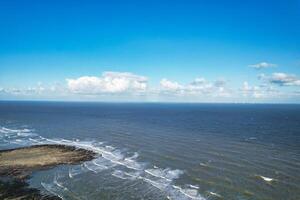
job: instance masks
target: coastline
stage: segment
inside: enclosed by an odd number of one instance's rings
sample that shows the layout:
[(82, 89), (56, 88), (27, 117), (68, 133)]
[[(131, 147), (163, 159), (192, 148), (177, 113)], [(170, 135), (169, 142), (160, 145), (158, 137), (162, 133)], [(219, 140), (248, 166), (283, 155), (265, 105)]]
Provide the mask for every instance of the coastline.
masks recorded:
[(9, 199), (13, 200), (22, 199), (33, 199), (40, 200), (38, 199), (56, 200), (61, 198), (54, 196), (41, 194), (40, 191), (34, 188), (30, 188), (27, 182), (33, 172), (36, 171), (49, 169), (56, 166), (66, 164), (79, 164), (85, 161), (91, 160), (96, 157), (96, 153), (89, 150), (78, 148), (72, 146), (52, 144), (47, 144), (43, 145), (35, 145), (31, 146), (12, 149), (0, 150), (0, 199)]

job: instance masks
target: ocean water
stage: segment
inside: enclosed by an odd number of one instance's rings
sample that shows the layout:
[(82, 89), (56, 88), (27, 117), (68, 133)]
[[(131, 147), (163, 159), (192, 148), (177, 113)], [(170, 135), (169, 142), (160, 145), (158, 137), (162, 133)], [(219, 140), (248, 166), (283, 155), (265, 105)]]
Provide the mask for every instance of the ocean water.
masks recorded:
[(34, 102), (0, 102), (0, 149), (48, 143), (53, 144), (65, 144), (93, 150), (100, 154), (97, 158), (79, 165), (66, 165), (47, 170), (34, 173), (29, 181), (31, 186), (38, 188), (44, 193), (51, 193), (66, 199), (116, 199), (120, 200), (143, 199), (164, 199), (185, 200), (194, 199), (203, 200), (207, 199), (260, 200), (300, 200), (300, 105), (224, 104), (192, 104), (92, 103)]

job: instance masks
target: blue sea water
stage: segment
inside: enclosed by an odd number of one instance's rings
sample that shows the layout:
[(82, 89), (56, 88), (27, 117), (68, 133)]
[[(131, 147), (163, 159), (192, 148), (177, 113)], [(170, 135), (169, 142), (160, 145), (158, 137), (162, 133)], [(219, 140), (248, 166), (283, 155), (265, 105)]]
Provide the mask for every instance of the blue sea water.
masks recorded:
[(42, 192), (55, 194), (65, 199), (171, 199), (177, 200), (186, 199), (203, 199), (269, 200), (300, 200), (300, 105), (234, 104), (173, 104), (143, 103), (106, 103), (52, 102), (9, 102), (1, 101), (0, 106), (0, 149), (48, 143), (72, 145), (92, 150), (100, 154), (97, 158), (79, 165), (61, 166), (52, 169), (34, 173), (29, 182), (32, 187), (39, 188)]

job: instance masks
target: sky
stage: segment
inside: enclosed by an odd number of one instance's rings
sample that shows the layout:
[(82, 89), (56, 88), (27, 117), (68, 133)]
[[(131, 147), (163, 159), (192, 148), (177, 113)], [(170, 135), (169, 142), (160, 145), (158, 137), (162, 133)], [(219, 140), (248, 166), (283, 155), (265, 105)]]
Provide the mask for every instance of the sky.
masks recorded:
[(233, 0), (153, 0), (149, 1), (137, 0), (119, 1), (115, 0), (105, 1), (87, 0), (83, 1), (51, 0), (37, 1), (31, 0), (0, 1), (0, 100), (108, 101), (135, 102), (205, 102), (244, 103), (300, 103), (300, 0), (247, 0), (243, 1)]

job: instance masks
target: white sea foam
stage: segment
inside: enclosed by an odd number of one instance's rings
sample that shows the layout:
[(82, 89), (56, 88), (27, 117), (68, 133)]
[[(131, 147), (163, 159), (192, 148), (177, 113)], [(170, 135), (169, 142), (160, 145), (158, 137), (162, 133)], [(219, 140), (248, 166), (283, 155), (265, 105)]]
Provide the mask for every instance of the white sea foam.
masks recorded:
[(185, 188), (187, 189), (181, 189), (180, 191), (184, 194), (191, 198), (197, 198), (198, 194), (198, 191), (194, 189), (189, 189)]
[(168, 192), (167, 191), (167, 187), (171, 186), (170, 185), (170, 182), (166, 182), (164, 179), (152, 180), (151, 178), (141, 177), (143, 176), (139, 177), (141, 179), (150, 184), (156, 188), (162, 191)]
[(109, 145), (106, 145), (105, 148), (107, 148), (109, 150), (114, 150), (115, 148)]
[(263, 179), (264, 181), (269, 182), (273, 181), (275, 179), (267, 177), (259, 175), (259, 177)]
[(99, 158), (94, 159), (92, 162), (99, 167), (104, 168), (102, 169), (107, 169), (112, 168), (118, 165), (114, 163), (113, 163), (106, 159), (102, 157), (97, 157)]
[(97, 166), (104, 170), (104, 169), (108, 169), (108, 167), (104, 165), (102, 165), (98, 163), (93, 160), (92, 163)]
[(18, 137), (16, 136), (23, 137), (33, 136), (37, 135), (32, 132), (34, 130), (28, 129), (13, 129), (2, 127), (0, 127), (0, 133), (5, 134), (5, 136), (9, 137), (13, 136), (14, 137)]
[(81, 165), (77, 166), (73, 166), (69, 168), (69, 174), (68, 172), (69, 178), (72, 178), (84, 172), (83, 166)]
[(213, 196), (215, 196), (221, 198), (222, 196), (220, 194), (213, 192), (210, 191), (209, 194)]
[(101, 170), (99, 172), (99, 168), (95, 165), (91, 165), (89, 162), (85, 162), (83, 165), (85, 168), (95, 173), (99, 173)]
[(43, 144), (44, 142), (42, 140), (38, 139), (29, 138), (28, 140), (34, 143), (39, 144)]
[(130, 161), (132, 161), (136, 159), (139, 155), (137, 152), (133, 152), (135, 153), (130, 157), (125, 158), (125, 160)]
[[(184, 195), (183, 199), (187, 198), (191, 199), (200, 200), (205, 200), (205, 198), (201, 196), (198, 192), (198, 190), (194, 189), (186, 188), (182, 188), (178, 186), (173, 185), (173, 188), (177, 190), (176, 192), (178, 191), (183, 195)], [(175, 193), (175, 195), (180, 195), (177, 193)]]
[(138, 179), (139, 178), (140, 180), (141, 176), (140, 177), (141, 173), (140, 171), (135, 171), (137, 172), (125, 172), (126, 175), (130, 176), (135, 179)]
[(79, 198), (77, 194), (76, 194), (71, 191), (60, 182), (58, 181), (56, 176), (54, 176), (54, 178), (53, 183), (47, 183), (41, 182), (41, 185), (49, 192), (57, 196), (58, 196), (63, 199), (74, 199), (79, 200), (82, 198)]
[(199, 189), (199, 186), (193, 185), (190, 184), (189, 187), (195, 189)]
[(153, 176), (160, 178), (166, 179), (168, 181), (173, 181), (171, 180), (178, 178), (182, 173), (183, 175), (183, 171), (181, 170), (177, 170), (163, 169), (165, 170), (158, 168), (154, 169), (146, 169), (145, 172)]
[(135, 176), (131, 174), (125, 172), (121, 170), (114, 170), (112, 173), (112, 175), (116, 177), (124, 180), (128, 179), (133, 180), (137, 178), (139, 176)]
[(20, 136), (25, 137), (32, 136), (36, 135), (36, 134), (29, 132), (18, 132), (17, 135)]
[(53, 183), (59, 187), (65, 190), (69, 190), (67, 188), (62, 185), (62, 184), (58, 182), (57, 177), (55, 174), (54, 178)]
[(209, 164), (208, 163), (204, 163), (202, 162), (201, 161), (200, 166), (205, 167), (209, 167)]

